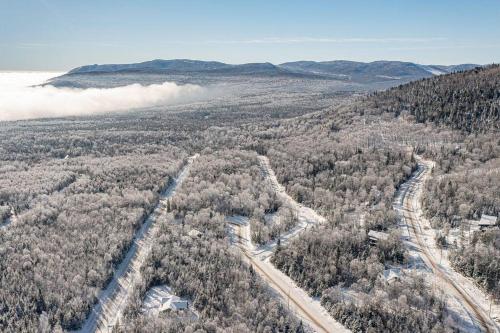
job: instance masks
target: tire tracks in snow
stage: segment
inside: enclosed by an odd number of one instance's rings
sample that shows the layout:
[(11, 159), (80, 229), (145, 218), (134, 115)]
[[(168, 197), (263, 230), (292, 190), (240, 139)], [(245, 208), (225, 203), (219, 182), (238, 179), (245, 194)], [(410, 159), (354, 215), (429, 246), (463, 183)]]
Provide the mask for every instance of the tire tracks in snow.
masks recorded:
[(426, 161), (417, 156), (419, 170), (405, 183), (409, 186), (404, 187), (402, 206), (402, 215), (408, 223), (410, 227), (410, 238), (416, 241), (414, 244), (418, 249), (424, 262), (431, 268), (435, 277), (441, 281), (441, 285), (445, 292), (452, 292), (454, 296), (464, 308), (469, 315), (473, 314), (479, 326), (486, 332), (491, 333), (498, 332), (497, 327), (485, 313), (483, 309), (475, 302), (472, 296), (467, 293), (454, 279), (452, 275), (443, 268), (435, 259), (428, 244), (422, 237), (423, 232), (420, 218), (423, 214), (420, 200), (422, 188), (425, 181), (429, 175), (434, 163), (430, 161)]

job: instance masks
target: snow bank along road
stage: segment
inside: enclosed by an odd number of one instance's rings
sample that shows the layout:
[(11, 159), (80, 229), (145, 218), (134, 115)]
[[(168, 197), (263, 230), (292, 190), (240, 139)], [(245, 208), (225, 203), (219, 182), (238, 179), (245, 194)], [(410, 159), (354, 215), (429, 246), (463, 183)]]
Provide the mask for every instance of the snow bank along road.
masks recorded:
[[(248, 222), (247, 224), (234, 224), (235, 228), (240, 240), (239, 247), (242, 251), (244, 257), (254, 268), (257, 273), (268, 283), (270, 287), (277, 291), (283, 302), (292, 310), (307, 324), (314, 330), (321, 333), (326, 332), (351, 332), (333, 319), (321, 305), (319, 301), (312, 298), (302, 289), (297, 286), (290, 278), (271, 264), (269, 260), (276, 246), (276, 242), (255, 249), (251, 242)], [(291, 231), (281, 237), (281, 244), (284, 244), (304, 230), (310, 225), (323, 222), (326, 220), (310, 208), (304, 207), (295, 201), (286, 193), (284, 189), (279, 183), (274, 173), (269, 164), (269, 160), (264, 156), (258, 156), (263, 174), (271, 183), (273, 187), (286, 204), (293, 208), (298, 213), (299, 221), (299, 225)]]
[[(475, 288), (469, 280), (460, 278), (459, 273), (455, 272), (451, 268), (441, 264), (433, 254), (432, 248), (433, 248), (434, 237), (425, 237), (425, 229), (430, 230), (429, 226), (424, 225), (422, 208), (420, 200), (423, 185), (434, 165), (433, 162), (418, 158), (419, 162), (418, 169), (402, 189), (403, 201), (401, 206), (395, 209), (402, 210), (402, 214), (409, 227), (410, 242), (420, 251), (422, 259), (429, 268), (431, 268), (433, 273), (446, 294), (455, 297), (475, 320), (475, 324), (479, 326), (486, 332), (500, 332), (494, 323), (489, 317), (486, 310), (475, 299), (478, 295), (471, 296), (466, 290), (475, 290)], [(471, 286), (466, 286), (466, 284), (471, 284)]]
[(160, 201), (135, 235), (131, 246), (123, 260), (117, 268), (111, 281), (104, 290), (101, 291), (98, 297), (98, 301), (87, 318), (82, 329), (78, 331), (82, 333), (99, 332), (111, 332), (113, 327), (118, 323), (128, 302), (134, 284), (140, 277), (140, 268), (150, 252), (155, 233), (158, 228), (158, 224), (154, 224), (158, 215), (165, 210), (167, 199), (173, 196), (176, 190), (188, 173), (191, 165), (194, 160), (198, 155), (194, 155), (188, 159), (187, 163), (179, 174), (161, 195)]

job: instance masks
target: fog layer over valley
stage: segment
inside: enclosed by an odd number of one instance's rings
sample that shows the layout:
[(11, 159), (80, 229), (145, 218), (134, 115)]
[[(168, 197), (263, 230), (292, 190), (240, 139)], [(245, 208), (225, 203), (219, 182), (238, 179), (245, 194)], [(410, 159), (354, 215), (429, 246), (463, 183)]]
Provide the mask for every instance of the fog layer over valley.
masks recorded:
[(199, 100), (210, 95), (209, 90), (193, 84), (180, 85), (170, 82), (157, 83), (144, 86), (136, 83), (124, 86), (109, 88), (92, 88), (84, 89), (68, 87), (55, 87), (51, 85), (42, 85), (49, 79), (55, 77), (58, 73), (11, 73), (0, 73), (0, 121), (39, 118), (72, 116), (98, 114), (113, 111), (122, 111), (155, 106), (168, 105)]

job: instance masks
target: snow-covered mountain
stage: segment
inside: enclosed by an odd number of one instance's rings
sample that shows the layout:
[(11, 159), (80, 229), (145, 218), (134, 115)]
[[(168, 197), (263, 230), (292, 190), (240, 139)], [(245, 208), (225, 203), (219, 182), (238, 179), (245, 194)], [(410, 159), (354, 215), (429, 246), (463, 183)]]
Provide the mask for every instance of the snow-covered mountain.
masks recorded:
[(446, 74), (462, 70), (470, 69), (479, 66), (472, 64), (468, 64), (448, 66), (434, 65), (422, 65), (409, 62), (391, 61), (377, 61), (367, 63), (341, 60), (319, 62), (311, 61), (301, 61), (284, 63), (279, 66), (294, 71), (309, 73), (314, 73), (318, 75), (323, 75), (338, 79), (342, 79), (357, 82), (367, 83), (392, 80), (400, 80), (405, 81), (428, 77), (435, 75)]
[(312, 61), (305, 61), (289, 62), (277, 65), (269, 63), (251, 63), (234, 65), (213, 61), (205, 61), (182, 59), (156, 60), (139, 63), (127, 64), (117, 64), (89, 65), (76, 68), (70, 71), (66, 76), (97, 74), (134, 73), (193, 76), (200, 77), (251, 76), (282, 76), (334, 80), (364, 84), (386, 83), (393, 85), (428, 77), (435, 75), (440, 75), (473, 68), (479, 66), (474, 64), (465, 64), (448, 66), (438, 65), (422, 65), (409, 62), (393, 61), (358, 62), (341, 60), (316, 62)]

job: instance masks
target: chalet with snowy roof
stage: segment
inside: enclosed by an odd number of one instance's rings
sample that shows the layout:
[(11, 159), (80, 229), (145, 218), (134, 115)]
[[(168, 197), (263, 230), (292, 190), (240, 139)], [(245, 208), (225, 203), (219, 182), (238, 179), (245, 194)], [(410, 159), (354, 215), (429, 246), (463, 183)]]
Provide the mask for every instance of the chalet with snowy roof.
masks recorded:
[(195, 229), (193, 229), (189, 231), (188, 235), (192, 238), (197, 238), (201, 236), (202, 234), (201, 232)]
[(381, 240), (387, 240), (389, 236), (390, 235), (386, 233), (373, 230), (371, 230), (368, 232), (368, 236), (369, 238), (371, 243), (374, 244), (380, 241)]
[(386, 269), (388, 270), (384, 270), (381, 274), (381, 276), (387, 283), (391, 284), (396, 281), (400, 281), (401, 279), (401, 270), (399, 269)]
[(188, 309), (188, 301), (184, 300), (177, 296), (167, 297), (161, 299), (161, 303), (160, 312), (166, 311), (168, 310), (172, 311), (176, 311)]
[(497, 226), (497, 218), (498, 217), (489, 215), (483, 214), (482, 215), (480, 220), (478, 223), (480, 230), (491, 228)]
[(498, 217), (489, 215), (483, 214), (480, 220), (478, 221), (470, 221), (471, 231), (483, 231), (498, 228), (497, 222), (497, 218)]

